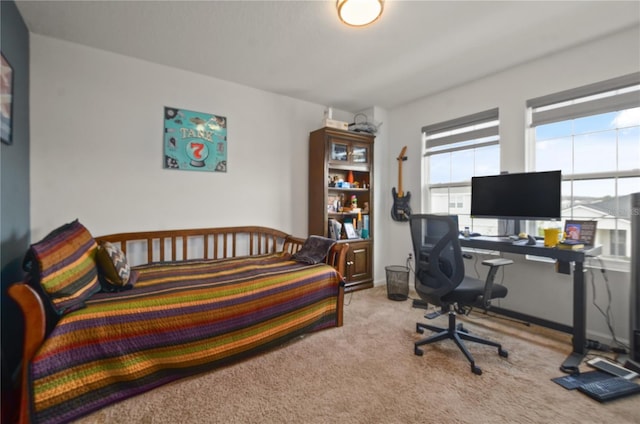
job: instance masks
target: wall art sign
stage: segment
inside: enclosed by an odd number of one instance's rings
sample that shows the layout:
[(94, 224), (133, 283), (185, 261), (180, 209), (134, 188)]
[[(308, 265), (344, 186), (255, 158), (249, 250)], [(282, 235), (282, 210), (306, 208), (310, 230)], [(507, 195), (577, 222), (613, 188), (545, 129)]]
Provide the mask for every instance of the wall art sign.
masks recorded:
[(164, 107), (164, 169), (174, 169), (219, 172), (227, 172), (227, 121), (226, 117), (170, 107)]
[(0, 68), (0, 137), (1, 141), (6, 144), (12, 144), (12, 118), (13, 96), (13, 69), (3, 54), (0, 54), (1, 57)]

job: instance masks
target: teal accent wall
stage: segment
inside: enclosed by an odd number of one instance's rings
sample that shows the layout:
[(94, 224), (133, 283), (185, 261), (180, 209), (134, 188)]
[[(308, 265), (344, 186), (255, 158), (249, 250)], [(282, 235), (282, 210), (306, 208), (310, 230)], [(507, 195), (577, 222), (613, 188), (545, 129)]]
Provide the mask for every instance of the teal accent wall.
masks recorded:
[(17, 306), (7, 295), (7, 288), (11, 283), (21, 280), (24, 274), (21, 269), (21, 262), (30, 242), (30, 181), (29, 148), (30, 143), (29, 128), (29, 35), (27, 27), (13, 0), (1, 0), (0, 5), (0, 48), (2, 53), (12, 66), (14, 78), (13, 95), (13, 145), (1, 143), (0, 162), (0, 184), (1, 188), (0, 207), (0, 223), (1, 243), (0, 250), (1, 272), (1, 346), (3, 402), (12, 374), (18, 366), (22, 348), (22, 315)]

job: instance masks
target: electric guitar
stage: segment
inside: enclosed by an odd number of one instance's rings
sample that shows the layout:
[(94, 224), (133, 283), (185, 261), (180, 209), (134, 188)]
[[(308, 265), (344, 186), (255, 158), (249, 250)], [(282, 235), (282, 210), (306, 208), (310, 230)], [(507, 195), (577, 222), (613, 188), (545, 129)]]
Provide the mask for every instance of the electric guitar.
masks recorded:
[(391, 211), (392, 219), (396, 221), (408, 221), (411, 214), (411, 210), (409, 203), (411, 194), (408, 192), (404, 193), (402, 187), (402, 162), (407, 160), (405, 153), (408, 147), (404, 145), (397, 159), (398, 161), (398, 192), (395, 188), (392, 188), (393, 204)]

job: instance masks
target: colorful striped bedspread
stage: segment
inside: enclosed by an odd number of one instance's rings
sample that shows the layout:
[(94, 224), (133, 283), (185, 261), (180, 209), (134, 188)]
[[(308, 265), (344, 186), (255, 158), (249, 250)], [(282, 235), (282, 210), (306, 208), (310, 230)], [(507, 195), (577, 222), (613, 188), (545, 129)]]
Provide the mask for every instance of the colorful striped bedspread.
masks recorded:
[(33, 359), (31, 367), (31, 381), (34, 421), (40, 423), (58, 423), (72, 420), (120, 400), (130, 397), (171, 381), (208, 370), (255, 354), (292, 339), (301, 334), (337, 325), (337, 302), (341, 277), (333, 268), (325, 264), (307, 265), (291, 261), (286, 253), (211, 261), (194, 261), (154, 264), (137, 267), (139, 277), (134, 289), (118, 293), (98, 293), (89, 300), (86, 308), (73, 312), (63, 317)]

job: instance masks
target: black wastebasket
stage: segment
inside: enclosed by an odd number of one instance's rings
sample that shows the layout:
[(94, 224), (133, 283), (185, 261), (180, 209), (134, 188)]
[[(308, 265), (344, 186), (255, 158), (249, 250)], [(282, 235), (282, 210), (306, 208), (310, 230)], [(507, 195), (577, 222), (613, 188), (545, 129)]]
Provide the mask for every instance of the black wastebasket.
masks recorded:
[(408, 299), (409, 287), (409, 268), (402, 266), (386, 266), (387, 292), (389, 300), (402, 301)]

